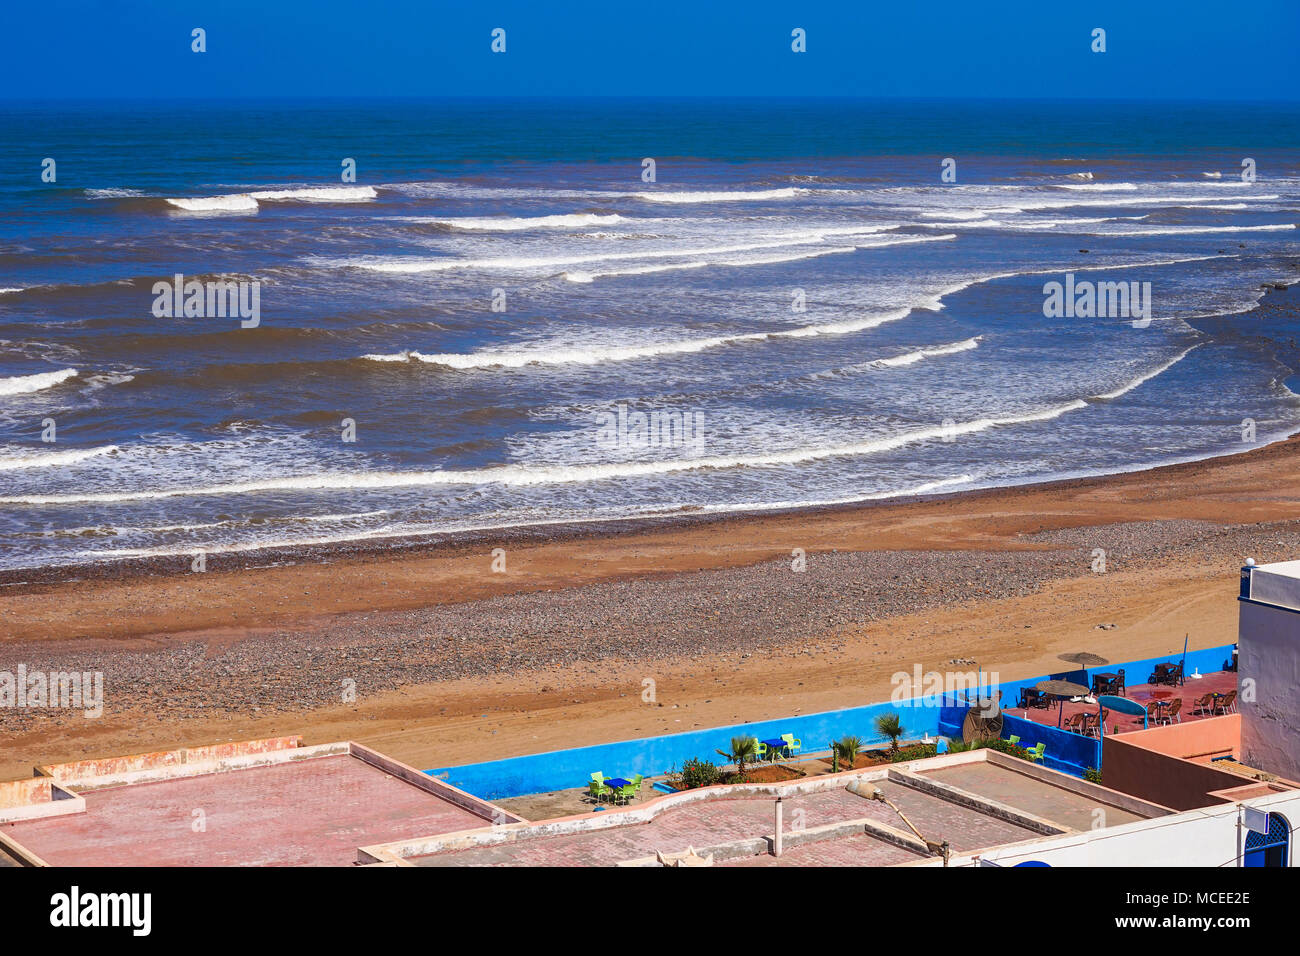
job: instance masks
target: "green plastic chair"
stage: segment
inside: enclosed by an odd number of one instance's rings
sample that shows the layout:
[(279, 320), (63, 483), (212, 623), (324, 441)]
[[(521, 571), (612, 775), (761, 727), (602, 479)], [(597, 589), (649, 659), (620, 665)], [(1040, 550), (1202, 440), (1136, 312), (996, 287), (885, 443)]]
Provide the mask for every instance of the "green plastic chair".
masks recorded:
[(625, 805), (630, 802), (638, 795), (640, 788), (640, 779), (635, 779), (617, 791), (617, 798)]
[(769, 750), (765, 744), (758, 740), (755, 740), (755, 760), (763, 760), (769, 758)]
[(1019, 735), (1011, 735), (1006, 739), (1013, 745), (1018, 745), (1021, 739)]
[(589, 785), (589, 794), (598, 802), (603, 798), (611, 796), (614, 792), (611, 788), (605, 785), (602, 772), (597, 771), (591, 774), (591, 781)]
[(1045, 750), (1045, 743), (1039, 742), (1035, 747), (1029, 748), (1026, 752), (1029, 759), (1035, 762), (1043, 760)]
[(800, 752), (802, 748), (802, 741), (794, 737), (793, 733), (781, 734), (781, 739), (785, 740), (787, 744), (787, 751), (792, 756)]

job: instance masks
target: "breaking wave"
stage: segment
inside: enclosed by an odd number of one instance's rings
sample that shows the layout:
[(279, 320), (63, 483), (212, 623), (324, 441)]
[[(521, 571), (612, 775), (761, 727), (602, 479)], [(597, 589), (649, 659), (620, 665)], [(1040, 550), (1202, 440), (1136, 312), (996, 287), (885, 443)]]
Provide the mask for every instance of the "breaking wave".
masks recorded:
[(0, 378), (0, 396), (4, 396), (36, 392), (53, 387), (65, 381), (78, 375), (78, 369), (67, 368), (59, 371), (40, 373), (31, 375)]

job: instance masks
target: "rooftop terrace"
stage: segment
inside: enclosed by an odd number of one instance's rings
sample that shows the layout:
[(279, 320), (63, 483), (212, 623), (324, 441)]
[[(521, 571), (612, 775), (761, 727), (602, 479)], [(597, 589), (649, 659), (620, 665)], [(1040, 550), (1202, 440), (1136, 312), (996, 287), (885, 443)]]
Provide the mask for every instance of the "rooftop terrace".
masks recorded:
[[(970, 852), (1093, 827), (1095, 808), (1103, 807), (1107, 826), (1168, 814), (1169, 810), (986, 749), (869, 769), (772, 784), (745, 784), (704, 788), (661, 796), (643, 804), (534, 823), (521, 823), (365, 848), (371, 859), (423, 866), (547, 866), (654, 865), (658, 854), (677, 856), (691, 848), (726, 865), (888, 865), (922, 862), (933, 856), (899, 816), (900, 812), (932, 843), (947, 843), (952, 852)], [(784, 851), (779, 858), (773, 856), (776, 796), (782, 797)], [(889, 803), (871, 798), (870, 788), (878, 789)]]
[(53, 779), (75, 798), (48, 804), (49, 815), (0, 824), (0, 832), (49, 865), (110, 866), (239, 865), (354, 865), (359, 845), (483, 826), (497, 809), (399, 763), (355, 745), (340, 744), (309, 748), (290, 747), (259, 755), (240, 755), (233, 766), (203, 761), (175, 763), (143, 761), (129, 767), (69, 765), (51, 768)]
[[(1213, 716), (1210, 710), (1197, 710), (1194, 702), (1208, 694), (1215, 693), (1226, 694), (1237, 689), (1237, 673), (1228, 670), (1204, 674), (1199, 678), (1188, 677), (1184, 684), (1175, 686), (1146, 683), (1130, 684), (1123, 695), (1144, 706), (1157, 699), (1170, 702), (1180, 698), (1182, 702), (1176, 720), (1183, 722), (1198, 720)], [(1067, 722), (1076, 715), (1084, 714), (1095, 716), (1098, 712), (1098, 704), (1094, 702), (1065, 700), (1058, 703), (1054, 702), (1047, 708), (1024, 708), (1013, 706), (1015, 701), (1004, 702), (1007, 712), (1015, 716), (1053, 727)], [(1108, 708), (1105, 729), (1106, 735), (1113, 732), (1124, 733), (1145, 729), (1143, 716), (1120, 713)], [(1149, 720), (1149, 726), (1155, 726), (1155, 720)]]

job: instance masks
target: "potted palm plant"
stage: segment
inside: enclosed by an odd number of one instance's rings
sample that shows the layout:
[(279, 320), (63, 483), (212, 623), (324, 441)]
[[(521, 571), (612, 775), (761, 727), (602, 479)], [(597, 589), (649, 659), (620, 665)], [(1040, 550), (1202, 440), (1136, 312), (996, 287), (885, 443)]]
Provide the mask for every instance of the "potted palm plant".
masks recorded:
[(849, 735), (842, 738), (832, 744), (833, 753), (835, 758), (835, 769), (838, 773), (839, 766), (842, 761), (846, 769), (853, 769), (858, 755), (862, 748), (862, 743), (859, 737)]
[(902, 725), (899, 715), (894, 712), (876, 717), (876, 728), (881, 735), (890, 738), (890, 754), (895, 756), (898, 752), (898, 739), (905, 734), (905, 729)]
[(731, 738), (730, 752), (716, 751), (721, 756), (736, 764), (738, 776), (744, 777), (746, 763), (757, 759), (757, 739), (751, 736), (739, 736)]

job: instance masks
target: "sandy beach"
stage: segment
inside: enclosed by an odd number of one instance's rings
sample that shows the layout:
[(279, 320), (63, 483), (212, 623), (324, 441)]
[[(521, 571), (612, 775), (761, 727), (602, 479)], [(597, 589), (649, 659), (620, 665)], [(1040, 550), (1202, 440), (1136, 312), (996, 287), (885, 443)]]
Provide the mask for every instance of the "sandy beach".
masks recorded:
[[(893, 503), (601, 529), (579, 528), (356, 554), (278, 556), (278, 567), (252, 556), (228, 571), (216, 555), (202, 574), (155, 566), (104, 566), (89, 573), (11, 576), (0, 590), (0, 668), (103, 670), (105, 714), (96, 720), (65, 711), (1, 710), (0, 778), (25, 776), (36, 763), (219, 740), (298, 733), (308, 742), (353, 738), (420, 766), (436, 766), (886, 700), (894, 673), (970, 660), (1008, 680), (1054, 670), (1056, 654), (1084, 648), (1118, 661), (1175, 652), (1187, 634), (1193, 648), (1232, 642), (1236, 631), (1236, 577), (1242, 559), (1279, 560), (1300, 553), (1300, 477), (1295, 439), (1239, 455), (1121, 475)], [(493, 548), (505, 550), (505, 572), (493, 571)], [(654, 681), (654, 702), (641, 699), (645, 680)], [(1106, 572), (1095, 571), (1096, 549), (1105, 550)], [(806, 571), (794, 571), (798, 548), (806, 557)]]

